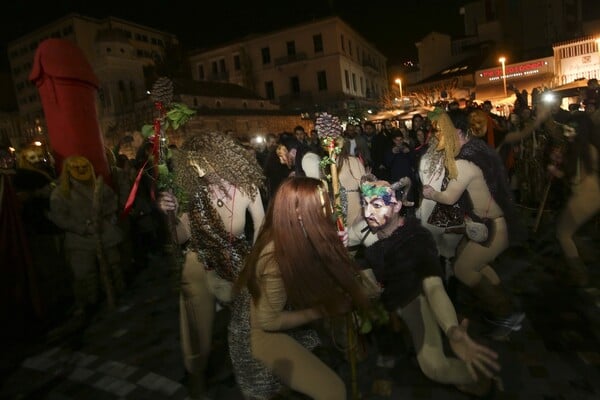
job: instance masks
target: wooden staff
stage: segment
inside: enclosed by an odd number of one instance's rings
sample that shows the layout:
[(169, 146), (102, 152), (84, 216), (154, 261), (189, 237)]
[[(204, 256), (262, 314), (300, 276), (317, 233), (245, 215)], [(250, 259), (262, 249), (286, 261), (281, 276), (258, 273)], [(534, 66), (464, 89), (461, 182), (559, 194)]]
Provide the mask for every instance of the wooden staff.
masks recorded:
[(96, 237), (96, 251), (99, 264), (99, 269), (105, 292), (109, 309), (112, 310), (115, 308), (115, 300), (113, 287), (111, 282), (109, 269), (110, 267), (106, 258), (102, 242), (103, 209), (103, 179), (100, 175), (96, 180), (94, 189), (93, 202), (93, 214), (95, 219)]
[(539, 227), (542, 218), (546, 203), (552, 183), (552, 179), (549, 179), (549, 180), (545, 188), (542, 200), (538, 209), (535, 221), (533, 228), (533, 232), (536, 233)]
[[(347, 346), (346, 350), (348, 359), (350, 363), (351, 373), (351, 382), (352, 400), (358, 400), (360, 396), (359, 396), (357, 376), (357, 367), (356, 348), (357, 338), (354, 329), (354, 322), (353, 313), (351, 312), (345, 316)], [(336, 213), (341, 207), (340, 188), (339, 177), (337, 167), (337, 156), (335, 151), (336, 145), (336, 141), (332, 138), (328, 148), (329, 158), (331, 159), (330, 170), (333, 194)], [(339, 214), (336, 219), (337, 228), (341, 231), (345, 229), (345, 228), (342, 218)]]

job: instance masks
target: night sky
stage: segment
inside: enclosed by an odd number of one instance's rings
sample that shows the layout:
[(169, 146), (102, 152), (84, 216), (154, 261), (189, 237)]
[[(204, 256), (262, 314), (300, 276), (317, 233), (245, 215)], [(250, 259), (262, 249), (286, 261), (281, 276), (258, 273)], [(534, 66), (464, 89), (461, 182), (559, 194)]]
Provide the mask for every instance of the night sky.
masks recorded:
[(216, 0), (186, 1), (176, 0), (120, 1), (98, 0), (46, 2), (16, 1), (10, 3), (0, 17), (0, 49), (2, 56), (0, 67), (7, 69), (6, 44), (33, 30), (72, 12), (93, 17), (102, 18), (110, 15), (176, 34), (183, 45), (189, 50), (202, 48), (237, 39), (249, 34), (267, 32), (288, 26), (335, 14), (341, 17), (371, 42), (393, 63), (417, 58), (414, 43), (433, 30), (456, 35), (463, 34), (462, 18), (459, 14), (459, 7), (465, 0), (390, 0), (386, 1), (324, 0), (236, 1)]

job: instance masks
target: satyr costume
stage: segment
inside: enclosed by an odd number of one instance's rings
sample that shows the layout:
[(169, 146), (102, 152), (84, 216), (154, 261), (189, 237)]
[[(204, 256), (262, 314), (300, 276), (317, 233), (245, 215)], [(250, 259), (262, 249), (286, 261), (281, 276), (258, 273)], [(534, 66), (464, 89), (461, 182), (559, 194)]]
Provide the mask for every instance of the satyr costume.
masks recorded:
[[(278, 386), (272, 385), (259, 366), (263, 366), (284, 385), (315, 399), (343, 400), (347, 398), (345, 384), (337, 374), (310, 351), (317, 343), (317, 337), (308, 324), (324, 317), (348, 312), (352, 306), (364, 307), (368, 300), (357, 278), (358, 270), (343, 246), (331, 218), (332, 211), (324, 183), (314, 178), (292, 177), (283, 182), (268, 210), (264, 224), (237, 283), (242, 299), (248, 292), (252, 297), (247, 305), (251, 316), (250, 331), (244, 332), (251, 346), (252, 356), (258, 363), (240, 364), (235, 373), (242, 372), (242, 379), (236, 375), (241, 390), (246, 397), (266, 399), (273, 398)], [(230, 336), (237, 333), (230, 329)], [(237, 360), (232, 359), (235, 368)]]
[[(427, 150), (421, 158), (419, 165), (419, 176), (423, 185), (429, 185), (439, 191), (444, 189), (449, 181), (456, 178), (457, 172), (454, 158), (458, 153), (458, 145), (454, 127), (447, 113), (442, 112), (439, 108), (429, 114), (435, 133), (430, 140)], [(439, 254), (444, 260), (444, 275), (446, 279), (453, 274), (450, 259), (454, 258), (457, 245), (462, 238), (462, 234), (453, 233), (449, 228), (458, 228), (464, 225), (463, 217), (464, 213), (457, 205), (442, 205), (430, 199), (423, 198), (415, 214), (420, 220), (422, 225), (432, 233)]]
[(342, 151), (338, 157), (337, 163), (338, 167), (338, 176), (340, 184), (340, 200), (345, 221), (347, 226), (351, 225), (357, 217), (361, 216), (360, 198), (359, 187), (361, 178), (365, 173), (365, 168), (363, 162), (357, 157), (349, 154), (349, 143), (345, 138), (344, 141)]
[(561, 125), (549, 121), (553, 134), (563, 143), (564, 155), (564, 161), (562, 165), (550, 165), (547, 170), (556, 178), (563, 181), (570, 189), (570, 195), (558, 218), (556, 229), (556, 236), (559, 242), (567, 264), (564, 273), (564, 279), (567, 284), (578, 286), (587, 286), (589, 278), (586, 267), (580, 257), (579, 252), (573, 238), (576, 232), (600, 210), (600, 180), (599, 176), (600, 166), (600, 126), (594, 125), (588, 114), (577, 112), (568, 120), (566, 125)]
[[(466, 333), (466, 321), (459, 325), (455, 310), (444, 289), (436, 245), (430, 232), (413, 217), (400, 217), (401, 203), (396, 200), (394, 186), (385, 181), (378, 181), (373, 175), (366, 175), (361, 186), (364, 216), (369, 229), (380, 239), (365, 250), (366, 264), (372, 268), (376, 278), (383, 288), (381, 300), (388, 311), (398, 314), (409, 328), (417, 354), (417, 360), (423, 373), (434, 381), (456, 385), (459, 389), (480, 395), (489, 388), (489, 379), (477, 378), (472, 368), (474, 362), (486, 375), (490, 375), (488, 368), (495, 369), (499, 367), (495, 361), (496, 353), (472, 341)], [(445, 356), (440, 328), (447, 337), (454, 352), (459, 358)]]
[[(181, 276), (180, 315), (180, 326), (185, 367), (190, 375), (192, 395), (201, 395), (205, 390), (205, 371), (210, 351), (216, 300), (223, 305), (231, 305), (231, 287), (242, 266), (244, 257), (248, 254), (253, 238), (245, 238), (246, 212), (251, 215), (255, 238), (265, 216), (259, 189), (263, 185), (264, 177), (255, 157), (230, 137), (216, 132), (203, 132), (193, 135), (184, 142), (180, 151), (173, 151), (176, 180), (185, 193), (186, 200), (182, 207), (183, 214), (179, 218), (177, 237), (182, 243), (189, 239)], [(249, 343), (239, 341), (244, 335), (237, 335), (230, 345), (231, 358), (250, 359)], [(232, 324), (238, 324), (238, 329), (249, 330), (249, 313), (238, 315)], [(170, 193), (162, 193), (158, 206), (164, 210), (173, 209), (164, 206), (163, 201), (177, 201)], [(233, 314), (237, 306), (233, 304)]]
[(116, 225), (117, 197), (113, 190), (100, 179), (96, 180), (93, 167), (87, 158), (79, 156), (72, 156), (65, 159), (59, 186), (54, 189), (51, 195), (49, 216), (56, 225), (65, 231), (65, 247), (68, 263), (73, 271), (75, 300), (78, 311), (84, 311), (87, 305), (93, 305), (98, 302), (100, 283), (97, 261), (106, 263), (112, 283), (117, 292), (123, 290), (123, 280), (119, 264), (120, 256), (118, 246), (122, 239), (122, 233)]
[(454, 264), (455, 276), (475, 293), (480, 304), (489, 315), (490, 321), (517, 331), (525, 314), (514, 311), (515, 307), (509, 294), (503, 287), (497, 274), (489, 264), (503, 251), (509, 246), (509, 237), (514, 240), (521, 239), (506, 173), (498, 154), (481, 139), (471, 136), (467, 116), (461, 112), (455, 112), (451, 117), (461, 144), (460, 151), (456, 159), (457, 177), (449, 182), (445, 190), (437, 191), (427, 184), (423, 189), (423, 196), (443, 204), (453, 204), (458, 201), (462, 209), (471, 220), (485, 222), (489, 230), (489, 234), (484, 244), (467, 237), (469, 228), (467, 219), (467, 233), (459, 247)]

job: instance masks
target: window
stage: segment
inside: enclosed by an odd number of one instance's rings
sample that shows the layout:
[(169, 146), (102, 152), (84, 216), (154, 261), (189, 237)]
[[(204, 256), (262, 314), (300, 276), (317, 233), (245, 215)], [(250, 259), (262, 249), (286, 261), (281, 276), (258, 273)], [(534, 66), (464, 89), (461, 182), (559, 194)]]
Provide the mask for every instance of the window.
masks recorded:
[(238, 55), (234, 55), (233, 59), (234, 61), (234, 68), (237, 72), (238, 71), (241, 69), (241, 65), (240, 56)]
[(289, 56), (293, 56), (296, 54), (295, 41), (289, 41), (286, 43), (287, 49), (287, 55)]
[(320, 34), (318, 34), (313, 36), (313, 40), (314, 52), (316, 53), (323, 52), (323, 46), (322, 35)]
[(356, 74), (354, 73), (352, 73), (352, 88), (355, 92), (357, 88), (356, 81)]
[(270, 51), (269, 47), (266, 47), (261, 49), (262, 60), (263, 64), (268, 64), (271, 62)]
[(290, 88), (291, 92), (295, 94), (300, 93), (300, 86), (299, 77), (297, 76), (292, 76), (294, 77), (290, 77)]
[(344, 36), (345, 35), (341, 34), (340, 39), (341, 43), (341, 47), (342, 51), (346, 52), (345, 51), (345, 41)]
[(364, 94), (364, 81), (362, 75), (360, 78), (360, 92), (363, 96)]
[(218, 66), (216, 61), (213, 61), (211, 65), (212, 65), (212, 69), (211, 71), (213, 75), (217, 75), (218, 73)]
[(205, 80), (204, 69), (203, 65), (199, 65), (198, 68), (198, 76), (199, 80)]
[(350, 89), (350, 85), (349, 74), (347, 70), (344, 70), (345, 80), (346, 89)]
[(351, 40), (349, 38), (348, 43), (348, 47), (350, 57), (351, 56), (353, 55), (352, 44)]
[(266, 97), (270, 100), (274, 100), (275, 98), (274, 86), (273, 81), (268, 81), (266, 82), (265, 83), (265, 91)]
[(326, 91), (327, 89), (327, 80), (326, 71), (322, 70), (323, 71), (317, 71), (317, 76), (318, 90), (321, 91)]
[(226, 72), (226, 68), (225, 59), (220, 59), (219, 62), (219, 70), (221, 73), (225, 73)]

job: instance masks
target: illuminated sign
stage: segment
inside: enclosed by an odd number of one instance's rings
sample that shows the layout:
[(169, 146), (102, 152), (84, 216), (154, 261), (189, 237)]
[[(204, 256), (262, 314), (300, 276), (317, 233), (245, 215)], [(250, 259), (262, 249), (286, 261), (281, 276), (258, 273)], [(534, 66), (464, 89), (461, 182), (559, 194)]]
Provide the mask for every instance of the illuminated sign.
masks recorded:
[[(539, 72), (539, 68), (549, 65), (547, 61), (537, 61), (524, 64), (516, 65), (510, 65), (505, 68), (507, 77), (511, 76), (519, 76), (523, 74), (531, 73), (535, 73)], [(479, 74), (480, 77), (488, 78), (492, 78), (497, 77), (498, 79), (502, 78), (502, 68), (497, 69), (484, 71)]]

